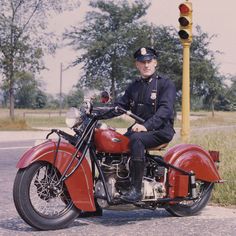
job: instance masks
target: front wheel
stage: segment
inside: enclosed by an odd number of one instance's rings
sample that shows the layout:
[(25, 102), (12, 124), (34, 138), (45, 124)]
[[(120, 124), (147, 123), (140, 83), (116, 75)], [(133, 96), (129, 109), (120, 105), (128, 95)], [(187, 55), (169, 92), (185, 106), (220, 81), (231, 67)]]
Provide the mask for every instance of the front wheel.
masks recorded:
[(79, 211), (74, 205), (71, 199), (64, 183), (57, 186), (57, 184), (61, 176), (58, 170), (49, 163), (43, 162), (36, 162), (24, 169), (20, 169), (17, 173), (14, 184), (13, 191), (13, 196), (16, 209), (24, 221), (33, 227), (40, 230), (53, 230), (67, 227), (79, 215)]
[(209, 200), (210, 199), (214, 184), (212, 183), (207, 182), (197, 181), (196, 185), (197, 183), (198, 198), (197, 200), (189, 201), (183, 201), (179, 203), (172, 205), (168, 206), (166, 209), (168, 212), (175, 216), (183, 217), (184, 216), (190, 216), (198, 214), (207, 204)]

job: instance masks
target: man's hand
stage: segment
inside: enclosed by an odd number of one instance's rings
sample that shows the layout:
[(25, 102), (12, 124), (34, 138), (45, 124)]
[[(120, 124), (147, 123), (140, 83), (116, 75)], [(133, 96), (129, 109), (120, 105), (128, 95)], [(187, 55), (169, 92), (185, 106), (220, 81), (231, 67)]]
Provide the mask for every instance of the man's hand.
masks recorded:
[(132, 131), (137, 132), (147, 131), (147, 128), (146, 130), (145, 126), (139, 124), (135, 124), (132, 128)]

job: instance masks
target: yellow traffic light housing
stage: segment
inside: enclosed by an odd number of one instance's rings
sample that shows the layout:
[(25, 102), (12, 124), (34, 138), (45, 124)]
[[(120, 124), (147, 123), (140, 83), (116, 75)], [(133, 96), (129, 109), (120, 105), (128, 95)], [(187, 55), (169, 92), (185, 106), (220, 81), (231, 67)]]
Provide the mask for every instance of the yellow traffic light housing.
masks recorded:
[(191, 43), (192, 41), (192, 3), (188, 2), (186, 2), (179, 5), (180, 15), (179, 19), (180, 29), (178, 33), (181, 41), (183, 43)]

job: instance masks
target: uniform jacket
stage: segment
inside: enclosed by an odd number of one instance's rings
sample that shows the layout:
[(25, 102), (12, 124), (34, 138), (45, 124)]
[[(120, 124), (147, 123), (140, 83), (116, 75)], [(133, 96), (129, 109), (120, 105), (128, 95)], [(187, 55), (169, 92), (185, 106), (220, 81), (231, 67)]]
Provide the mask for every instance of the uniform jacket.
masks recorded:
[[(117, 99), (117, 101), (113, 104), (116, 106), (120, 106), (125, 109), (128, 110), (144, 119), (145, 123), (143, 124), (148, 131), (152, 131), (155, 136), (162, 137), (167, 143), (172, 139), (175, 132), (173, 128), (174, 118), (174, 105), (176, 97), (176, 90), (175, 86), (171, 80), (158, 76), (154, 75), (147, 79), (137, 78), (130, 84), (128, 86), (123, 96)], [(101, 119), (106, 119), (121, 115), (123, 113), (116, 112), (115, 111), (101, 115)], [(131, 129), (132, 125), (128, 130), (128, 133)]]
[(119, 98), (115, 104), (120, 106), (127, 110), (131, 110), (135, 114), (139, 116), (145, 120), (144, 125), (148, 131), (159, 130), (165, 126), (169, 126), (173, 127), (174, 113), (174, 105), (176, 97), (176, 90), (174, 85), (172, 81), (168, 79), (158, 76), (153, 75), (150, 79), (144, 79), (138, 78), (128, 86), (123, 96)]

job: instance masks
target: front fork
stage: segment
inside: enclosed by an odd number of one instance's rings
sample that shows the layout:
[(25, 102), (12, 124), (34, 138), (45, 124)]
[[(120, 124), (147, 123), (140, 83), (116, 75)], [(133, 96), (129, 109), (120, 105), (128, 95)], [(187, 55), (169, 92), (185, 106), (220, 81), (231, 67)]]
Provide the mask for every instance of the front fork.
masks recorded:
[[(95, 173), (95, 169), (97, 168), (104, 187), (105, 192), (106, 196), (105, 198), (107, 201), (109, 205), (117, 205), (118, 203), (112, 201), (106, 183), (105, 178), (98, 160), (97, 161), (95, 150), (93, 146), (92, 139), (94, 131), (95, 125), (96, 127), (97, 122), (95, 122), (90, 125), (88, 125), (78, 142), (76, 143), (75, 148), (76, 146), (76, 151), (73, 155), (71, 160), (62, 174), (60, 180), (56, 183), (56, 187), (60, 185), (60, 184), (68, 179), (79, 167), (84, 159), (86, 154), (89, 148), (91, 163), (91, 164), (93, 183), (94, 181)], [(67, 134), (60, 130), (52, 130), (52, 132), (47, 135), (47, 139), (52, 133), (56, 133), (59, 137), (54, 156), (54, 165), (56, 164), (59, 147), (60, 147), (61, 137), (62, 135), (63, 137)], [(79, 153), (81, 149), (83, 149), (82, 153), (77, 164), (73, 167), (73, 169), (69, 171), (69, 170), (73, 164), (73, 163), (78, 156)]]
[[(76, 148), (76, 152), (74, 153), (70, 162), (67, 166), (62, 174), (60, 179), (56, 184), (55, 186), (57, 186), (68, 179), (79, 167), (86, 156), (87, 151), (91, 145), (91, 141), (93, 136), (95, 125), (96, 127), (97, 122), (91, 122), (86, 128), (79, 140), (76, 144), (75, 146)], [(58, 140), (54, 157), (53, 165), (55, 166), (57, 159), (58, 151), (60, 146), (61, 140), (61, 136), (68, 140), (68, 138), (69, 138), (73, 137), (60, 130), (54, 129), (46, 136), (47, 140), (52, 133), (56, 133), (58, 136)], [(73, 163), (82, 149), (83, 149), (82, 154), (81, 152), (79, 160), (77, 163), (72, 169), (69, 173), (69, 169), (72, 167)]]
[[(97, 158), (96, 159), (96, 154), (94, 148), (90, 148), (90, 156), (92, 168), (92, 171), (93, 181), (95, 177), (95, 169), (97, 168), (99, 175), (100, 178), (103, 184), (106, 196), (105, 195), (104, 200), (106, 200), (107, 201), (109, 205), (113, 205), (117, 204), (115, 203), (111, 200), (111, 197), (108, 190), (105, 179), (104, 175), (99, 162)], [(96, 196), (95, 197), (96, 199)]]

